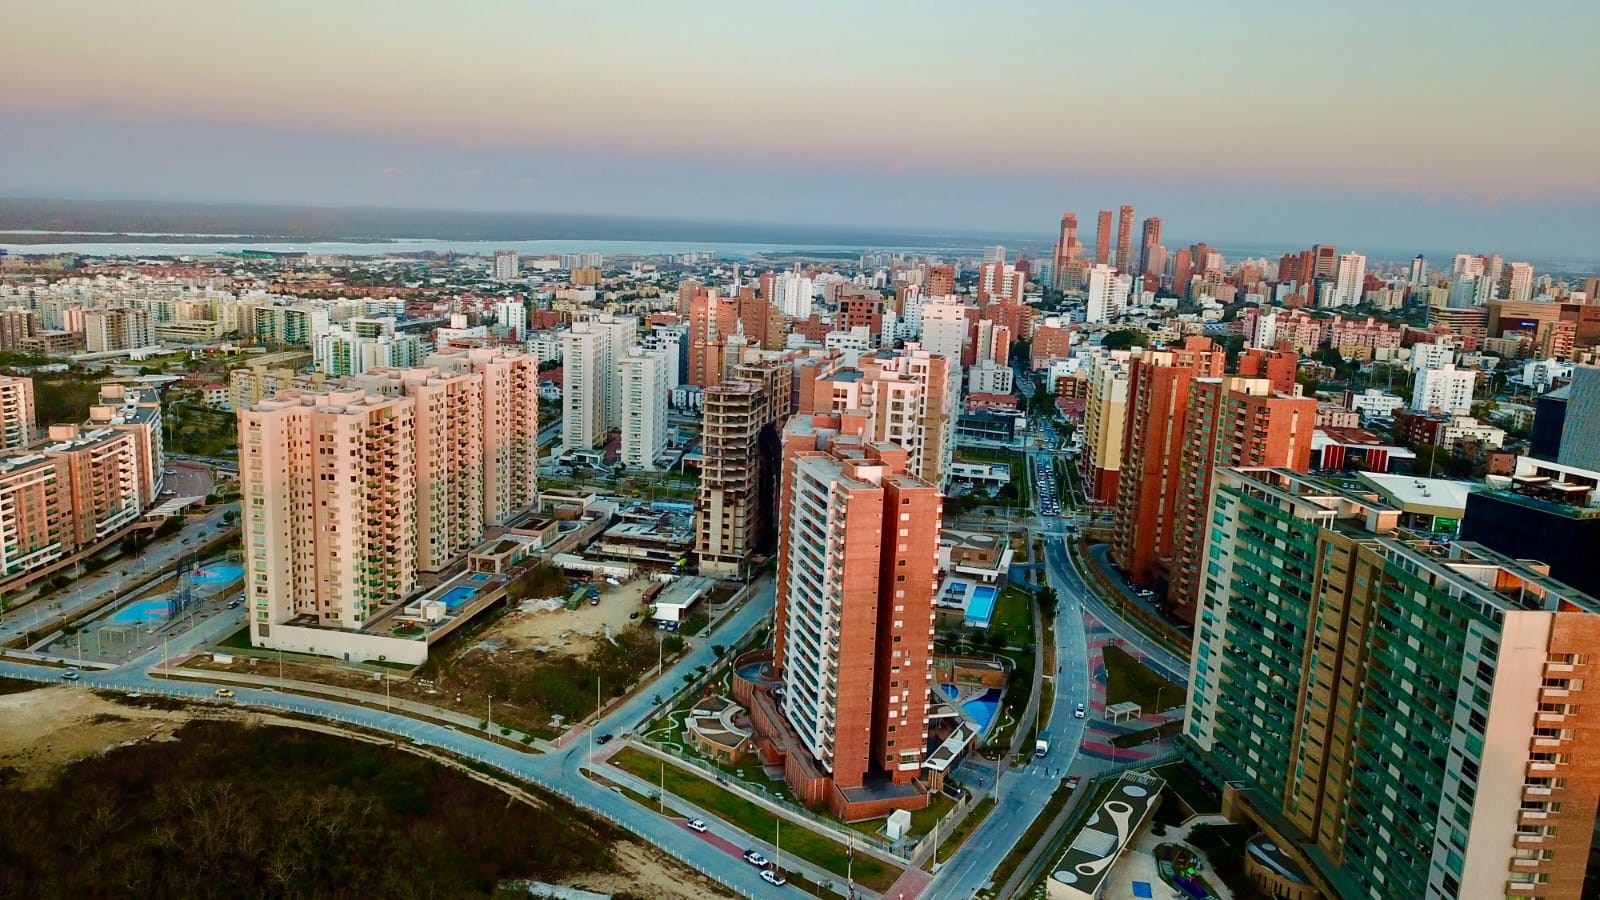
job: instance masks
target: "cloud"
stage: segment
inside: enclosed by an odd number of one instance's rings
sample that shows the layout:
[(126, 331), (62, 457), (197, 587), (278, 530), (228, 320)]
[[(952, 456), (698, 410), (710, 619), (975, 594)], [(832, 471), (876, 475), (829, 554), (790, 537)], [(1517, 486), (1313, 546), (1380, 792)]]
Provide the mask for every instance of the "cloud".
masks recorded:
[(893, 177), (897, 177), (905, 173), (906, 167), (902, 163), (894, 162), (888, 165), (885, 170), (887, 174)]
[(402, 177), (406, 175), (406, 171), (401, 168), (392, 166), (383, 168), (380, 173), (383, 176), (389, 178)]

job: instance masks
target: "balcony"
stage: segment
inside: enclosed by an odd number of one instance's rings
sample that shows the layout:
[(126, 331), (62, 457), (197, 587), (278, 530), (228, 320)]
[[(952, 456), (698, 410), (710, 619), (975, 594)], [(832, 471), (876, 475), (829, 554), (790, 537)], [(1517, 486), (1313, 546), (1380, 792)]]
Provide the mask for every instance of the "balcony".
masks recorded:
[(1538, 859), (1518, 858), (1512, 858), (1512, 864), (1513, 868), (1520, 871), (1527, 871), (1537, 869), (1543, 861)]
[(1517, 833), (1515, 836), (1515, 846), (1519, 848), (1534, 848), (1542, 846), (1546, 840), (1545, 834), (1533, 834)]
[(1566, 700), (1570, 695), (1570, 690), (1563, 688), (1555, 688), (1545, 687), (1540, 689), (1539, 698), (1540, 702), (1560, 702)]
[(1532, 740), (1532, 749), (1536, 751), (1552, 751), (1561, 749), (1563, 746), (1563, 742), (1560, 738), (1540, 737), (1534, 737)]
[(1528, 765), (1528, 774), (1531, 776), (1547, 776), (1557, 771), (1557, 764), (1545, 761), (1530, 761)]
[(1564, 713), (1544, 712), (1540, 712), (1537, 716), (1537, 724), (1542, 725), (1559, 725), (1567, 721), (1568, 716)]
[(1508, 881), (1506, 887), (1507, 894), (1527, 894), (1531, 895), (1539, 885), (1530, 882), (1526, 883), (1522, 882)]
[(1525, 785), (1523, 795), (1525, 799), (1545, 799), (1553, 796), (1553, 789), (1547, 786)]
[(1548, 662), (1545, 667), (1545, 674), (1549, 676), (1575, 673), (1575, 664), (1567, 663)]
[(1519, 810), (1518, 824), (1523, 825), (1542, 825), (1549, 819), (1550, 815), (1548, 812), (1531, 810)]

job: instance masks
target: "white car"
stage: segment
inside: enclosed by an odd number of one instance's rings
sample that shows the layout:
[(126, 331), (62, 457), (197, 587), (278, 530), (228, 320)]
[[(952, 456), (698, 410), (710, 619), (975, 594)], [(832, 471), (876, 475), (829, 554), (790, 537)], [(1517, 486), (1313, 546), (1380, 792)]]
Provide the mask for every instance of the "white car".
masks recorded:
[(751, 864), (760, 867), (765, 867), (771, 863), (764, 855), (753, 849), (749, 849), (744, 853), (743, 858)]
[(1080, 703), (1076, 707), (1074, 714), (1075, 719), (1084, 719), (1086, 716), (1086, 709), (1085, 704)]
[(783, 886), (786, 882), (786, 878), (782, 873), (772, 869), (763, 869), (761, 873), (761, 878), (765, 881), (775, 886)]
[(699, 833), (703, 833), (707, 831), (707, 823), (702, 820), (697, 819), (689, 819), (686, 824), (689, 829)]

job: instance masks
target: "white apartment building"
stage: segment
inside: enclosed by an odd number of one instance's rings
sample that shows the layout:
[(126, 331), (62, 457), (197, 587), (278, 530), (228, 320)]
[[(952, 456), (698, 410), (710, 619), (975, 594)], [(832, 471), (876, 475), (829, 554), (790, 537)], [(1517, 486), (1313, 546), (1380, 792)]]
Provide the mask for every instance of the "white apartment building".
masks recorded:
[(622, 407), (620, 460), (628, 469), (650, 471), (665, 451), (667, 442), (667, 398), (670, 391), (667, 372), (667, 357), (664, 351), (635, 346), (630, 348), (620, 362)]
[(991, 360), (983, 360), (967, 369), (969, 393), (1011, 394), (1013, 390), (1014, 382), (1014, 371), (1011, 367), (1000, 365)]
[(968, 334), (968, 320), (977, 316), (976, 308), (968, 307), (959, 297), (953, 296), (924, 299), (919, 308), (921, 345), (927, 352), (943, 356), (959, 363), (963, 356), (963, 351)]
[(1470, 410), (1472, 404), (1473, 392), (1477, 376), (1475, 371), (1457, 369), (1454, 364), (1448, 364), (1435, 368), (1419, 368), (1415, 372), (1410, 410), (1423, 412), (1433, 409), (1449, 412)]
[(528, 335), (528, 317), (526, 304), (520, 299), (512, 299), (497, 303), (495, 307), (497, 323), (507, 330), (507, 336), (516, 339), (525, 339)]
[(800, 319), (809, 318), (812, 312), (815, 289), (813, 281), (797, 272), (786, 272), (778, 275), (774, 280), (774, 296), (771, 301), (784, 315)]
[(494, 255), (492, 271), (495, 280), (512, 280), (518, 278), (520, 273), (519, 258), (518, 253), (514, 250), (497, 250)]
[(0, 451), (24, 447), (32, 441), (36, 426), (34, 387), (32, 378), (16, 377), (0, 374)]
[(1105, 324), (1111, 322), (1123, 312), (1132, 286), (1132, 277), (1118, 274), (1116, 269), (1107, 265), (1097, 265), (1090, 271), (1085, 297), (1086, 323), (1095, 324)]
[(563, 335), (564, 392), (563, 397), (563, 447), (568, 450), (589, 450), (602, 443), (609, 431), (619, 426), (621, 419), (621, 360), (635, 340), (638, 319), (630, 316), (615, 317), (607, 315), (596, 319), (576, 322)]
[(1340, 256), (1336, 273), (1336, 280), (1331, 306), (1354, 306), (1360, 303), (1364, 286), (1367, 266), (1367, 259), (1363, 254), (1349, 253)]
[(1404, 408), (1405, 402), (1401, 397), (1387, 393), (1380, 389), (1369, 388), (1358, 394), (1351, 394), (1348, 399), (1347, 408), (1359, 412), (1364, 421), (1376, 417), (1390, 417), (1398, 410)]
[(155, 320), (148, 311), (123, 307), (114, 307), (105, 309), (88, 309), (83, 312), (86, 349), (92, 353), (122, 351), (156, 345)]
[(1440, 342), (1428, 344), (1417, 343), (1412, 348), (1412, 368), (1417, 369), (1433, 369), (1452, 364), (1456, 361), (1456, 346), (1450, 343)]

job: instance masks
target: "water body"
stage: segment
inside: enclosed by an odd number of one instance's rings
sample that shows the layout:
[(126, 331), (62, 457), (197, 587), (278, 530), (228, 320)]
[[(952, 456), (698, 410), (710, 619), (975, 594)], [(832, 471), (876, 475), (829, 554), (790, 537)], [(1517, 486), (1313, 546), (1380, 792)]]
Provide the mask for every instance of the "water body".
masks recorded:
[(315, 241), (311, 242), (93, 242), (0, 244), (0, 249), (12, 254), (44, 255), (71, 254), (94, 257), (196, 257), (251, 250), (284, 253), (304, 253), (314, 256), (412, 256), (426, 253), (491, 256), (496, 250), (514, 250), (523, 255), (535, 257), (593, 251), (612, 257), (645, 256), (668, 256), (704, 252), (716, 258), (733, 260), (778, 255), (854, 256), (865, 250), (923, 255), (968, 256), (983, 252), (981, 246), (871, 246), (865, 245), (602, 240), (457, 241), (429, 239), (404, 239), (378, 242)]

